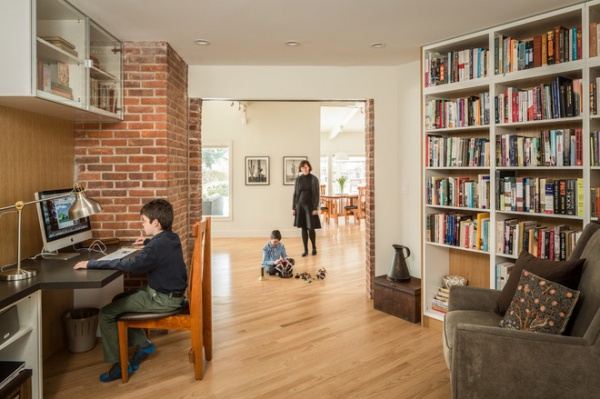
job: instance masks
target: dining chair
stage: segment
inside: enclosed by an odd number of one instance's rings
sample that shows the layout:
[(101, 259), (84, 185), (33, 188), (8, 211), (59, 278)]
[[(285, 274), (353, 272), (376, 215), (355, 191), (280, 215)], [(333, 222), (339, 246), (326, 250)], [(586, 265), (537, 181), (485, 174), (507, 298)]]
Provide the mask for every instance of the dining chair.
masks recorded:
[(360, 219), (364, 218), (364, 217), (362, 212), (364, 208), (364, 201), (366, 190), (366, 186), (359, 186), (358, 189), (358, 194), (354, 202), (348, 205), (344, 206), (344, 213), (346, 224), (349, 220), (349, 216), (353, 216), (355, 223), (360, 223)]
[(161, 313), (145, 313), (133, 312), (120, 315), (118, 319), (118, 329), (121, 371), (122, 370), (122, 383), (128, 382), (128, 328), (160, 329), (173, 330), (190, 330), (191, 347), (188, 355), (189, 361), (194, 363), (194, 372), (196, 381), (202, 379), (204, 372), (204, 356), (208, 362), (212, 359), (212, 297), (211, 274), (211, 224), (210, 217), (206, 217), (200, 222), (196, 222), (193, 228), (192, 235), (195, 239), (191, 265), (189, 272), (187, 296), (182, 307), (174, 311)]
[(322, 184), (321, 186), (320, 184), (320, 191), (321, 201), (320, 212), (323, 217), (326, 224), (328, 224), (330, 219), (330, 208), (326, 200), (323, 199), (324, 194), (325, 196), (326, 190), (326, 185)]

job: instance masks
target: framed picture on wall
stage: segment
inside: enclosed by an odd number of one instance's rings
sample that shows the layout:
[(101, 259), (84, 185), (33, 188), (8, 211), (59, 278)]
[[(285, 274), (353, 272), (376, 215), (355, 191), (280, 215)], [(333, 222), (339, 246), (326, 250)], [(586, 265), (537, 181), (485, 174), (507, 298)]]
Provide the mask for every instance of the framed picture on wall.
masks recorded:
[(268, 156), (245, 156), (246, 166), (246, 185), (270, 185), (270, 164)]
[(302, 160), (307, 160), (307, 156), (283, 156), (283, 185), (293, 185), (299, 173), (299, 165)]

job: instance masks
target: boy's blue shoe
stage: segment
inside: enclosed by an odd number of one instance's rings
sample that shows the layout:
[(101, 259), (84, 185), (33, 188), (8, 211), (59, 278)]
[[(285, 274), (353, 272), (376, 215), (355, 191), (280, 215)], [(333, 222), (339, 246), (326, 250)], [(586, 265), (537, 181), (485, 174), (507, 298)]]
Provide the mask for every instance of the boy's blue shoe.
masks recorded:
[(137, 370), (141, 362), (147, 358), (149, 354), (150, 354), (154, 351), (156, 347), (152, 342), (148, 341), (145, 345), (138, 345), (136, 350), (130, 362), (131, 366), (133, 370)]
[[(115, 363), (108, 372), (104, 373), (101, 374), (99, 378), (101, 382), (108, 382), (116, 380), (121, 379), (122, 375), (120, 364), (121, 363)], [(132, 371), (132, 366), (128, 362), (128, 374), (131, 375)]]

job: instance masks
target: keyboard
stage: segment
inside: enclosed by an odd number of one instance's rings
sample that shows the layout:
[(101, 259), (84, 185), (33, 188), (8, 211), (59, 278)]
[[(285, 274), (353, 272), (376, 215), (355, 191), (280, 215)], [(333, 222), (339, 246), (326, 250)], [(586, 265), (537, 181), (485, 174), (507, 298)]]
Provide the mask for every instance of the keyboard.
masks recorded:
[(120, 248), (114, 252), (103, 256), (103, 257), (98, 258), (98, 260), (111, 260), (120, 259), (128, 256), (138, 251), (138, 249), (130, 248)]

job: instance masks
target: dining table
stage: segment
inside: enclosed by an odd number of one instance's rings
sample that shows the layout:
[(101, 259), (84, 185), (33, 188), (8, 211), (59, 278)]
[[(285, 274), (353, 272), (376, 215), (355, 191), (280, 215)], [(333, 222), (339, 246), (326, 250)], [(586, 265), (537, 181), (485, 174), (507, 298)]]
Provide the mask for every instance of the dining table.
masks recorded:
[(358, 198), (358, 194), (336, 194), (334, 195), (322, 195), (321, 198), (324, 205), (326, 207), (329, 209), (329, 218), (333, 219), (336, 224), (338, 223), (338, 219), (345, 216), (345, 206), (352, 205), (356, 205)]

